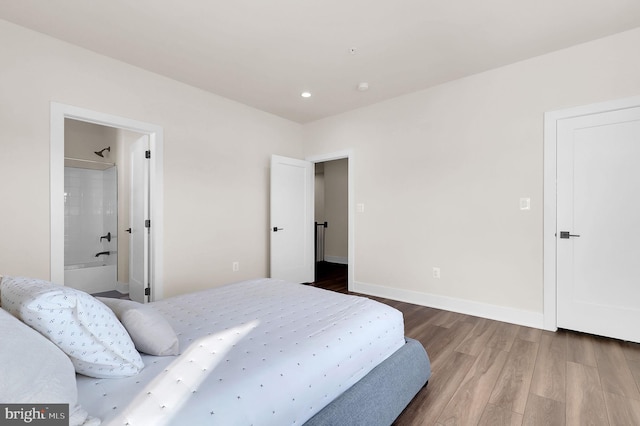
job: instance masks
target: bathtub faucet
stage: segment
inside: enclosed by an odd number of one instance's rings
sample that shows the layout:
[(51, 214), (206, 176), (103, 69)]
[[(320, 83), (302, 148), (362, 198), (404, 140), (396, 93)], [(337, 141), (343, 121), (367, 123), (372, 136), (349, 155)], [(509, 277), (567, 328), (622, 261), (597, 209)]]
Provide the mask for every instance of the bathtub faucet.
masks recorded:
[(98, 257), (102, 255), (110, 255), (110, 251), (102, 251), (104, 252), (100, 252), (95, 255), (95, 257)]

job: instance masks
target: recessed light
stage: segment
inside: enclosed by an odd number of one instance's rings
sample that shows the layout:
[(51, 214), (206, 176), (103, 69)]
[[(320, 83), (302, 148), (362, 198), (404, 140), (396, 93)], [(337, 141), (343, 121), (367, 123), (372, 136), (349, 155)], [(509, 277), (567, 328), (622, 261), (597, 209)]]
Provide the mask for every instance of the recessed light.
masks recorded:
[(303, 98), (307, 98), (311, 97), (311, 93), (307, 91), (305, 91), (301, 93), (301, 95)]

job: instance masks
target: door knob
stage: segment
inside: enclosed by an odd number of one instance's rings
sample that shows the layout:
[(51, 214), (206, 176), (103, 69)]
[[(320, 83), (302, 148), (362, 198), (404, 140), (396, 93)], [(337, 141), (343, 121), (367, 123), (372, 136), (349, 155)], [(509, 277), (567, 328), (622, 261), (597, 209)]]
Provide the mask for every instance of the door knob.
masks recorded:
[(279, 230), (283, 230), (283, 228), (273, 227), (273, 232), (278, 232)]
[(568, 231), (561, 231), (560, 234), (560, 238), (564, 239), (568, 239), (571, 237), (580, 237), (580, 235), (570, 234), (570, 232)]

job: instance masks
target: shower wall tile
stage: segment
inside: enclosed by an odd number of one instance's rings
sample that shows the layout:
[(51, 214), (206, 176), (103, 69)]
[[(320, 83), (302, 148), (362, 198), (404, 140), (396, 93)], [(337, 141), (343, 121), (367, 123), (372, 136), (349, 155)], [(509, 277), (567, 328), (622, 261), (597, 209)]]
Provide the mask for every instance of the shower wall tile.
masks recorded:
[(65, 167), (65, 265), (80, 264), (101, 261), (113, 265), (117, 260), (117, 256), (102, 256), (96, 259), (95, 254), (102, 251), (115, 251), (117, 246), (113, 238), (111, 244), (105, 240), (100, 241), (100, 237), (110, 232), (114, 237), (117, 233), (117, 213), (117, 199), (116, 172), (115, 167), (104, 171), (69, 167)]

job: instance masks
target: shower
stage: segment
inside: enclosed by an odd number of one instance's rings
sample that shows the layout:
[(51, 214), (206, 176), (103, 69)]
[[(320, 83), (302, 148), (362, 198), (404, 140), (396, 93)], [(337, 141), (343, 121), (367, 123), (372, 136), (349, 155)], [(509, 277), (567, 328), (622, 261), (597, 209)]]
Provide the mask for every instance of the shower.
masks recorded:
[[(118, 284), (117, 278), (118, 266), (118, 240), (117, 236), (118, 222), (118, 175), (117, 164), (118, 154), (117, 135), (114, 130), (96, 125), (65, 120), (64, 195), (64, 281), (65, 285), (91, 293), (97, 293), (115, 290)], [(97, 159), (93, 154), (102, 158)]]
[(94, 151), (94, 153), (100, 157), (104, 158), (104, 151), (108, 151), (109, 152), (111, 151), (111, 147), (110, 146), (98, 151)]
[[(117, 286), (117, 208), (118, 204), (117, 183), (117, 167), (112, 165), (103, 170), (84, 167), (77, 160), (72, 166), (65, 166), (64, 201), (65, 220), (64, 261), (64, 275), (65, 285), (91, 293), (115, 290)], [(88, 166), (96, 167), (94, 163), (88, 162)]]

